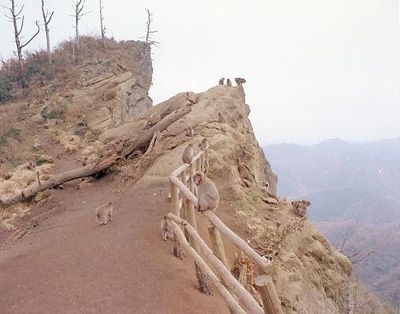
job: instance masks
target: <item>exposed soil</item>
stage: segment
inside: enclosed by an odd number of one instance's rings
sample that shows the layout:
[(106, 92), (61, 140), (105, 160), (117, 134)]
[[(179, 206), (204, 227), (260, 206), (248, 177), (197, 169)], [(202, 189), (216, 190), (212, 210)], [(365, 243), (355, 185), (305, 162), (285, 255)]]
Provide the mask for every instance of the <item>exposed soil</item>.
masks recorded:
[[(173, 256), (171, 243), (162, 241), (160, 233), (160, 222), (163, 215), (169, 211), (169, 205), (166, 201), (166, 193), (158, 188), (118, 193), (113, 180), (113, 176), (107, 176), (80, 190), (76, 190), (76, 182), (66, 184), (64, 190), (54, 190), (52, 200), (45, 204), (32, 229), (21, 239), (0, 248), (0, 297), (1, 313), (210, 313), (228, 313), (227, 307), (219, 296), (205, 296), (197, 290), (193, 264), (188, 257), (181, 261)], [(112, 223), (98, 227), (94, 212), (95, 207), (110, 199), (115, 203), (114, 219)]]

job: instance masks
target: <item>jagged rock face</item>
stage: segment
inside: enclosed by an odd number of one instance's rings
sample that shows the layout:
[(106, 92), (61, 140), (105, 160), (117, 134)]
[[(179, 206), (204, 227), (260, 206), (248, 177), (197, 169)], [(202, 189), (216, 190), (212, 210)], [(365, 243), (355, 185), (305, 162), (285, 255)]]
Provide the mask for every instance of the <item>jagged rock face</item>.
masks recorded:
[[(190, 104), (192, 108), (191, 112), (171, 125), (162, 134), (163, 138), (157, 145), (155, 149), (163, 153), (147, 172), (147, 176), (168, 176), (181, 162), (181, 153), (185, 145), (190, 142), (194, 144), (196, 152), (200, 151), (199, 144), (204, 137), (209, 141), (211, 146), (210, 157), (210, 176), (216, 182), (222, 197), (239, 199), (245, 195), (248, 190), (260, 190), (264, 181), (268, 181), (272, 192), (276, 192), (276, 183), (277, 179), (265, 157), (262, 149), (255, 138), (248, 116), (250, 112), (249, 106), (245, 104), (245, 95), (242, 87), (217, 86), (201, 94), (181, 93), (153, 108), (140, 117), (139, 121), (131, 123), (148, 123), (156, 113), (165, 112), (171, 112), (185, 105)], [(118, 129), (107, 131), (101, 137), (106, 141), (115, 137), (131, 126), (128, 124)], [(195, 137), (187, 137), (185, 131), (186, 127), (193, 127)]]
[[(191, 105), (192, 111), (169, 126), (151, 152), (150, 166), (136, 186), (145, 188), (151, 185), (167, 186), (166, 177), (181, 164), (181, 154), (185, 146), (190, 142), (194, 144), (196, 154), (200, 150), (198, 145), (204, 137), (211, 143), (209, 177), (215, 182), (223, 200), (229, 204), (234, 204), (235, 213), (247, 221), (245, 226), (252, 226), (245, 237), (251, 235), (254, 242), (266, 247), (270, 246), (270, 240), (277, 235), (276, 226), (277, 222), (285, 228), (289, 220), (295, 219), (295, 215), (289, 203), (272, 197), (267, 197), (272, 202), (263, 202), (262, 183), (268, 181), (270, 185), (269, 192), (275, 193), (277, 179), (255, 137), (248, 116), (251, 110), (245, 102), (245, 95), (242, 87), (216, 86), (201, 94), (181, 93), (145, 112), (138, 120), (120, 127), (103, 132), (101, 138), (106, 142), (117, 137), (129, 137), (129, 129), (140, 124), (143, 128), (154, 126), (153, 119), (170, 113), (184, 106)], [(345, 313), (349, 310), (351, 271), (351, 265), (348, 259), (342, 255), (310, 224), (306, 221), (301, 229), (293, 232), (279, 244), (279, 254), (273, 258), (274, 278), (284, 309), (288, 313)], [(195, 133), (193, 137), (186, 136), (186, 127), (192, 127)]]
[(117, 127), (135, 119), (142, 113), (152, 107), (152, 100), (148, 94), (152, 79), (152, 66), (150, 54), (150, 47), (144, 43), (133, 41), (120, 43), (118, 47), (125, 54), (124, 59), (108, 60), (93, 64), (86, 64), (83, 71), (85, 77), (80, 77), (81, 88), (70, 91), (50, 104), (49, 107), (57, 108), (62, 104), (66, 104), (63, 109), (67, 123), (72, 124), (79, 120), (85, 121), (90, 130), (97, 132), (101, 132), (107, 129)]

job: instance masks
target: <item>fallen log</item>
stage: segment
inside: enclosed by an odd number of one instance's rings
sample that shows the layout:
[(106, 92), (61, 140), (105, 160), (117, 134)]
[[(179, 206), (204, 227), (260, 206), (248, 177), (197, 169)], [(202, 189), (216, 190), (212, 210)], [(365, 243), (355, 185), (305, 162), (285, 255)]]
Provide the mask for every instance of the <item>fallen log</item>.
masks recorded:
[[(131, 139), (125, 140), (124, 145), (123, 155), (126, 157), (130, 155), (135, 149), (145, 143), (150, 142), (155, 132), (161, 132), (168, 128), (171, 124), (178, 120), (190, 112), (191, 112), (191, 106), (186, 106), (166, 116), (153, 126), (151, 128), (143, 130), (139, 130)], [(121, 134), (120, 138), (123, 138), (123, 134)]]
[(163, 131), (170, 125), (191, 111), (191, 106), (186, 106), (168, 115), (163, 118), (151, 128), (139, 131), (133, 138), (123, 141), (118, 138), (108, 144), (112, 149), (97, 161), (89, 165), (75, 169), (70, 170), (53, 176), (47, 181), (36, 184), (20, 191), (13, 195), (8, 197), (0, 198), (0, 206), (4, 207), (22, 201), (26, 200), (45, 190), (54, 188), (64, 183), (77, 179), (94, 175), (109, 168), (120, 161), (124, 157), (128, 156), (139, 147), (151, 141), (154, 134)]
[(40, 184), (38, 183), (23, 190), (9, 197), (0, 198), (0, 205), (4, 206), (8, 206), (18, 202), (26, 200), (45, 190), (54, 188), (62, 184), (79, 178), (86, 177), (90, 176), (99, 172), (107, 169), (118, 162), (121, 158), (121, 150), (119, 153), (117, 152), (101, 160), (95, 164), (91, 164), (86, 166), (75, 169), (70, 170), (51, 177), (48, 181), (44, 181)]

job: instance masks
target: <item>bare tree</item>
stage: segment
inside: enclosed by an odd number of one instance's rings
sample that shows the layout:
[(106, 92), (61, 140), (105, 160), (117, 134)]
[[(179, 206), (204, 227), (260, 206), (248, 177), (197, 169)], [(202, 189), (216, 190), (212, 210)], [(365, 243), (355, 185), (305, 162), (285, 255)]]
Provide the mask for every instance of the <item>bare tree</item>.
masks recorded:
[(99, 0), (99, 9), (100, 17), (101, 35), (104, 49), (105, 47), (106, 49), (105, 33), (106, 35), (106, 28), (104, 24), (104, 17), (103, 12), (104, 6), (102, 4), (102, 0)]
[(343, 235), (342, 233), (341, 239), (338, 245), (337, 246), (338, 251), (348, 257), (348, 258), (352, 264), (356, 264), (364, 260), (375, 253), (375, 249), (370, 249), (354, 250), (354, 248), (351, 252), (348, 248), (349, 239), (350, 240), (353, 236), (355, 231), (353, 230), (348, 229)]
[(18, 10), (15, 4), (15, 0), (10, 0), (10, 7), (5, 7), (7, 6), (1, 5), (1, 6), (9, 10), (11, 15), (4, 14), (13, 24), (14, 30), (15, 42), (17, 50), (17, 55), (20, 62), (22, 62), (23, 57), (22, 54), (22, 49), (25, 47), (39, 34), (40, 30), (39, 22), (37, 20), (35, 23), (37, 27), (36, 33), (31, 36), (30, 39), (25, 42), (22, 42), (22, 36), (21, 34), (23, 29), (24, 23), (24, 15), (21, 15), (24, 5)]
[(79, 50), (79, 22), (82, 17), (82, 16), (87, 14), (82, 12), (84, 8), (85, 2), (85, 0), (76, 0), (73, 4), (74, 15), (73, 16), (75, 20), (75, 40), (76, 46)]
[(49, 26), (48, 26), (53, 16), (54, 12), (54, 11), (51, 12), (45, 8), (44, 0), (41, 1), (42, 6), (41, 7), (42, 11), (42, 15), (44, 24), (46, 37), (47, 49), (48, 57), (50, 65), (52, 63), (51, 48), (50, 43)]
[(153, 15), (148, 8), (147, 10), (146, 8), (147, 16), (146, 29), (146, 33), (145, 42), (149, 45), (153, 45), (157, 46), (159, 44), (157, 41), (153, 41), (152, 39), (152, 35), (157, 32), (158, 32), (157, 30), (153, 30), (151, 29), (151, 25), (153, 21)]
[(347, 255), (346, 255), (351, 262), (352, 264), (356, 264), (364, 260), (370, 256), (374, 254), (375, 254), (375, 250), (371, 249), (369, 250), (359, 250)]

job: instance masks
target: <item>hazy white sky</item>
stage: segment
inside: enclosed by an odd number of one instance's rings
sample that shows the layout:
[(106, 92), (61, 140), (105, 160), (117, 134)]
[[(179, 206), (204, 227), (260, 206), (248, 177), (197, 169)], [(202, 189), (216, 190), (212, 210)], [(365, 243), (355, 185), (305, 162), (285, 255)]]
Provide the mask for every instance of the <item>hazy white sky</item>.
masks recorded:
[[(311, 143), (334, 137), (350, 140), (369, 140), (400, 136), (400, 52), (399, 9), (397, 0), (280, 0), (226, 1), (204, 0), (200, 1), (188, 0), (103, 0), (105, 7), (105, 21), (109, 35), (119, 39), (138, 39), (144, 35), (145, 8), (149, 8), (154, 14), (154, 27), (159, 30), (154, 39), (160, 42), (159, 47), (154, 49), (154, 85), (150, 92), (155, 104), (183, 91), (201, 92), (215, 85), (220, 77), (243, 77), (247, 79), (245, 89), (252, 112), (250, 117), (258, 139), (262, 142), (278, 142)], [(47, 0), (46, 5), (56, 11), (51, 27), (51, 34), (54, 44), (73, 35), (70, 0)], [(1, 14), (0, 19), (0, 53), (3, 58), (9, 57), (14, 48), (11, 25)], [(87, 0), (88, 15), (82, 19), (82, 34), (98, 34), (98, 0)], [(34, 21), (40, 18), (40, 0), (15, 0), (20, 4), (25, 3), (25, 34), (34, 31)], [(46, 47), (43, 33), (32, 44), (30, 48)], [(0, 0), (1, 4), (7, 4), (10, 0)]]

